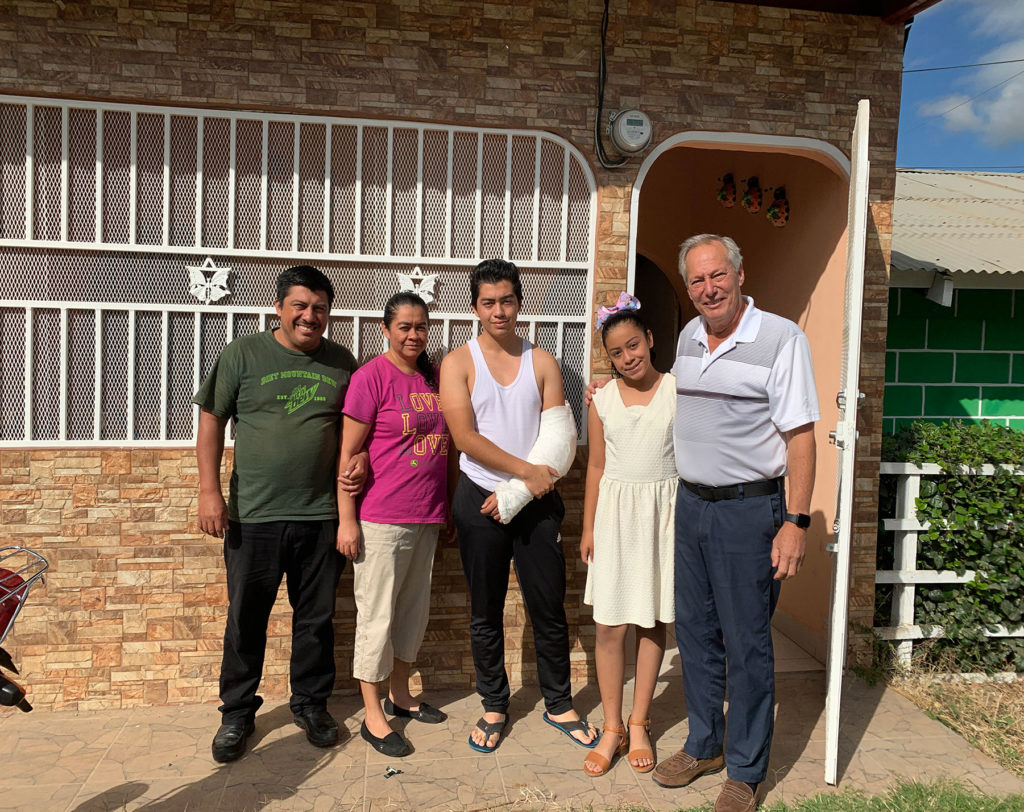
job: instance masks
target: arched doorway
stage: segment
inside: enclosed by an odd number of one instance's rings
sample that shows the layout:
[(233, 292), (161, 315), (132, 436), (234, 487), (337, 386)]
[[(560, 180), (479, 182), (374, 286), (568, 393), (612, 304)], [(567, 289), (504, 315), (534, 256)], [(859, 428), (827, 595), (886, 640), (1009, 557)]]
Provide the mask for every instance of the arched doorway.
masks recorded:
[[(761, 308), (788, 317), (800, 325), (810, 340), (822, 416), (816, 427), (817, 473), (806, 559), (801, 575), (784, 587), (774, 625), (820, 662), (826, 659), (832, 566), (825, 546), (832, 541), (836, 456), (827, 437), (839, 414), (834, 398), (841, 364), (849, 172), (849, 161), (832, 145), (812, 139), (692, 132), (672, 136), (652, 151), (642, 166), (632, 193), (628, 286), (634, 291), (650, 284), (652, 270), (662, 269), (676, 300), (657, 304), (656, 313), (676, 308), (682, 323), (695, 314), (676, 271), (678, 244), (693, 234), (706, 232), (730, 235), (743, 250), (746, 281), (743, 289)], [(775, 188), (784, 187), (791, 212), (785, 228), (774, 227), (765, 215)], [(739, 202), (751, 177), (758, 178), (763, 195), (760, 211), (751, 213)], [(717, 197), (725, 176), (731, 174), (738, 188), (734, 206), (723, 207)], [(669, 359), (659, 358), (659, 367), (670, 365), (674, 344)]]

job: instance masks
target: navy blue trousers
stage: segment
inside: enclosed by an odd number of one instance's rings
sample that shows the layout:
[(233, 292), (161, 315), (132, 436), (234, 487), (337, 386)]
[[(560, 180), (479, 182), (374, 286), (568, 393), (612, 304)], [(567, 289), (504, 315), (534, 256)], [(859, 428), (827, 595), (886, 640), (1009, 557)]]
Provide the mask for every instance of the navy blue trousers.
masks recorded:
[(461, 474), (452, 502), (452, 514), (457, 530), (461, 557), (471, 603), (470, 638), (476, 674), (476, 684), (485, 711), (506, 713), (510, 699), (510, 689), (504, 657), (504, 612), (509, 580), (509, 566), (512, 561), (532, 626), (540, 689), (548, 712), (556, 715), (572, 709), (568, 626), (564, 606), (566, 585), (565, 558), (558, 529), (566, 511), (556, 490), (539, 499), (533, 499), (507, 526), (481, 514), (480, 508), (489, 493)]
[(257, 694), (263, 671), (269, 619), (282, 578), (286, 574), (288, 599), (293, 610), (290, 673), (292, 693), (289, 705), (294, 713), (325, 708), (334, 686), (335, 673), (333, 620), (338, 582), (346, 560), (336, 549), (337, 520), (246, 523), (230, 522), (224, 550), (227, 572), (228, 608), (220, 682), (221, 710), (224, 722), (251, 721), (263, 700)]
[[(770, 624), (780, 590), (771, 561), (772, 542), (784, 518), (785, 493), (708, 503), (681, 485), (678, 489), (675, 520), (675, 581), (676, 637), (682, 663), (689, 732), (684, 751), (698, 760), (715, 757), (724, 751), (729, 779), (760, 784), (766, 777), (774, 720), (774, 657)], [(723, 707), (728, 686), (728, 737)]]

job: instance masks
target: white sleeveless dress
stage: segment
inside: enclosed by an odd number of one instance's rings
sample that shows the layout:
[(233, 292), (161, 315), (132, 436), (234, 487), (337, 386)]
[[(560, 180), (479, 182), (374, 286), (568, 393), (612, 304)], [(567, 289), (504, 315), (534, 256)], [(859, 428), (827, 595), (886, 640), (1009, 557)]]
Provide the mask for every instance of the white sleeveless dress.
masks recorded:
[(674, 519), (677, 477), (673, 448), (673, 425), (676, 403), (675, 377), (665, 373), (648, 405), (625, 406), (616, 380), (596, 392), (593, 402), (603, 425), (605, 444), (605, 469), (600, 481), (595, 520), (593, 561), (589, 565), (584, 602), (593, 606), (594, 621), (606, 625), (633, 624), (650, 629), (656, 621), (674, 622)]

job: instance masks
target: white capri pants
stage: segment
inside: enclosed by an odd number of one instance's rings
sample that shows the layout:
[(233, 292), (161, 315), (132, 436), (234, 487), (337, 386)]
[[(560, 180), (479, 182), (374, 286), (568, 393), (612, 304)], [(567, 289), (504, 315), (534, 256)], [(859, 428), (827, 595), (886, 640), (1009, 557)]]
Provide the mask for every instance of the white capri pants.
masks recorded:
[(410, 663), (415, 661), (428, 623), (433, 559), (441, 524), (384, 524), (362, 521), (360, 525), (363, 543), (361, 552), (353, 563), (355, 601), (357, 612), (354, 652), (353, 677), (364, 682), (379, 683), (392, 673), (394, 658)]

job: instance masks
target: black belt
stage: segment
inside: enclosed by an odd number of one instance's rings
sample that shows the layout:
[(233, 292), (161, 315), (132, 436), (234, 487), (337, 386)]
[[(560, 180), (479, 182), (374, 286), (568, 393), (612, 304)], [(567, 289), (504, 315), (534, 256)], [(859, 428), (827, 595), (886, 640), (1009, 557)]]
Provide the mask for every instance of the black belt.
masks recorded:
[(680, 478), (680, 483), (690, 491), (705, 501), (714, 502), (738, 498), (763, 496), (778, 493), (781, 489), (783, 481), (781, 477), (776, 479), (762, 480), (728, 486), (714, 487), (701, 485), (689, 482)]

